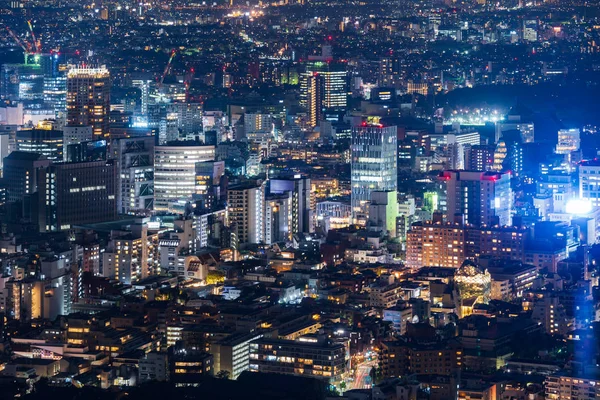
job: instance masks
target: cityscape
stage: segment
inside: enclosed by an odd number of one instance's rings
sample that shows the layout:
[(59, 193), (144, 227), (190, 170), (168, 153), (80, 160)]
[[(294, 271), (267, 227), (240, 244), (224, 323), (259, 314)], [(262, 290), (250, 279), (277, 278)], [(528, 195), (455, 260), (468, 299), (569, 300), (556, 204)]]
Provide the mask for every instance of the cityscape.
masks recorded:
[(162, 400), (166, 398), (229, 400), (600, 400), (600, 1), (594, 0), (211, 0), (0, 0), (0, 399)]

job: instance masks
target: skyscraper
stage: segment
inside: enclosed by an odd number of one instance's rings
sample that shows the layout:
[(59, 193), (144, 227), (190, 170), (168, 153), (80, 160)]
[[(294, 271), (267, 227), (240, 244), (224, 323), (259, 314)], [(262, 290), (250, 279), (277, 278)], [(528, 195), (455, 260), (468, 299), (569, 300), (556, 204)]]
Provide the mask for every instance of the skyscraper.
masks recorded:
[(289, 228), (291, 234), (300, 233), (309, 233), (314, 231), (314, 214), (316, 206), (314, 194), (311, 190), (311, 182), (310, 178), (305, 178), (298, 176), (293, 176), (295, 177), (271, 179), (269, 194), (283, 194), (289, 191), (292, 195), (291, 216), (291, 225)]
[(93, 127), (93, 133), (95, 138), (107, 137), (109, 133), (110, 89), (110, 75), (108, 70), (105, 66), (97, 67), (91, 67), (81, 66), (69, 70), (67, 74), (67, 125), (80, 126), (84, 126), (89, 125)]
[[(343, 113), (347, 107), (347, 98), (348, 86), (346, 64), (339, 62), (334, 62), (331, 53), (331, 46), (323, 46), (321, 56), (309, 56), (309, 60), (305, 65), (305, 70), (300, 76), (300, 105), (308, 110), (311, 126), (317, 126), (320, 116), (317, 110), (321, 109), (324, 119), (337, 120), (340, 113)], [(313, 125), (312, 124), (315, 119), (317, 119), (317, 123)]]
[(318, 126), (320, 121), (323, 120), (323, 110), (324, 80), (323, 76), (315, 72), (314, 74), (306, 78), (306, 106), (309, 126), (314, 127)]
[(441, 172), (439, 179), (445, 183), (447, 206), (446, 216), (452, 221), (455, 215), (464, 215), (465, 223), (477, 226), (486, 225), (511, 225), (512, 193), (510, 186), (510, 175), (506, 173), (471, 171), (449, 171)]
[(154, 209), (158, 211), (164, 211), (168, 210), (169, 202), (177, 200), (191, 201), (195, 191), (196, 181), (196, 162), (209, 161), (215, 159), (215, 146), (205, 146), (193, 141), (177, 141), (171, 142), (167, 145), (156, 146), (154, 152)]
[(352, 192), (351, 196), (353, 219), (365, 219), (367, 213), (372, 191), (395, 191), (397, 187), (397, 128), (393, 126), (371, 125), (363, 124), (352, 129), (351, 152), (352, 152), (351, 177)]

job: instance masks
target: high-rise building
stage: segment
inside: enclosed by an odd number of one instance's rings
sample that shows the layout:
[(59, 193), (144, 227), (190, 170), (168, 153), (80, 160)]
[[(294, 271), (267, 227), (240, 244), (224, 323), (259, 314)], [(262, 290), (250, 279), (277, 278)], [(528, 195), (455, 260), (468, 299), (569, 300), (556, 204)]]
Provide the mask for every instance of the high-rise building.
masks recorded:
[(215, 146), (205, 146), (193, 141), (178, 141), (176, 142), (171, 142), (166, 145), (156, 146), (154, 150), (154, 209), (157, 211), (164, 211), (168, 210), (169, 202), (180, 200), (185, 201), (192, 201), (196, 185), (196, 163), (206, 161), (214, 160), (215, 156)]
[(110, 91), (110, 74), (107, 68), (103, 66), (99, 67), (92, 67), (82, 66), (70, 69), (67, 74), (67, 125), (76, 126), (92, 126), (94, 137), (99, 138), (108, 137), (109, 133)]
[(216, 204), (221, 195), (220, 188), (220, 183), (225, 171), (225, 161), (206, 161), (196, 163), (195, 169), (196, 173), (195, 180), (196, 183), (193, 198), (197, 206), (205, 210), (212, 210)]
[(398, 206), (397, 191), (373, 191), (371, 194), (371, 201), (369, 207), (369, 218), (368, 223), (369, 229), (376, 229), (385, 232), (392, 238), (396, 237), (397, 229), (396, 229), (398, 213)]
[(256, 182), (247, 183), (229, 187), (227, 193), (227, 201), (228, 223), (233, 233), (237, 236), (238, 244), (259, 243), (264, 240), (264, 219), (265, 183)]
[(63, 153), (64, 149), (63, 144), (63, 132), (58, 130), (50, 129), (42, 129), (36, 128), (17, 131), (15, 139), (16, 141), (16, 149), (19, 151), (29, 152), (41, 154), (51, 161), (63, 161)]
[(491, 145), (474, 145), (472, 146), (468, 146), (465, 151), (465, 169), (475, 171), (488, 171), (492, 169), (494, 160), (494, 156), (495, 146)]
[(103, 256), (103, 271), (102, 275), (125, 284), (131, 284), (148, 277), (152, 273), (156, 272), (155, 265), (158, 261), (158, 234), (149, 233), (147, 224), (142, 221), (137, 221), (129, 230), (121, 231), (111, 231), (111, 237)]
[(140, 78), (132, 79), (131, 85), (136, 88), (140, 89), (140, 113), (145, 116), (148, 112), (148, 106), (150, 97), (151, 89), (152, 91), (154, 81), (143, 77), (138, 77)]
[(300, 233), (309, 233), (314, 231), (314, 214), (316, 206), (314, 194), (311, 190), (311, 182), (310, 178), (296, 176), (287, 178), (277, 178), (269, 180), (269, 194), (283, 194), (289, 191), (292, 195), (291, 216), (291, 225), (289, 228), (291, 234)]
[(37, 191), (38, 179), (38, 175), (45, 174), (45, 170), (52, 162), (40, 154), (20, 151), (13, 151), (3, 160), (3, 180), (6, 191), (7, 201), (12, 202), (23, 201), (24, 197)]
[(440, 174), (439, 179), (444, 183), (446, 195), (446, 214), (449, 219), (454, 219), (455, 215), (464, 215), (465, 223), (477, 226), (486, 225), (510, 225), (512, 205), (512, 193), (510, 185), (510, 174), (502, 173), (471, 171), (456, 171), (448, 170)]
[(309, 126), (314, 127), (318, 126), (321, 120), (323, 120), (323, 94), (324, 80), (323, 76), (316, 73), (306, 77), (306, 106), (308, 117), (308, 122)]
[(94, 162), (68, 163), (54, 164), (47, 167), (44, 172), (38, 174), (39, 208), (39, 228), (41, 232), (67, 230), (76, 225), (87, 224), (114, 220), (116, 216), (116, 171), (115, 164), (111, 161), (96, 161)]
[(43, 70), (39, 64), (34, 62), (28, 62), (24, 64), (4, 64), (0, 65), (0, 98), (12, 101), (38, 101), (43, 100), (44, 76)]
[(305, 71), (300, 76), (300, 105), (309, 111), (314, 108), (315, 112), (321, 108), (324, 119), (338, 120), (340, 113), (343, 113), (347, 107), (348, 86), (346, 64), (333, 61), (330, 47), (324, 46), (322, 56), (309, 56), (309, 60), (305, 65)]
[(397, 187), (397, 130), (395, 126), (365, 125), (353, 127), (352, 133), (351, 150), (352, 154), (351, 179), (352, 192), (351, 196), (353, 219), (363, 219), (368, 212), (368, 204), (371, 199), (371, 191), (395, 191)]
[(569, 154), (580, 149), (580, 129), (562, 129), (558, 131), (558, 140), (555, 151), (558, 154)]
[(288, 191), (281, 194), (271, 194), (266, 197), (265, 204), (265, 243), (269, 244), (289, 240), (291, 239), (293, 193)]
[(119, 214), (143, 213), (153, 209), (154, 197), (154, 137), (134, 137), (120, 139), (114, 142), (113, 146), (117, 165), (117, 210)]

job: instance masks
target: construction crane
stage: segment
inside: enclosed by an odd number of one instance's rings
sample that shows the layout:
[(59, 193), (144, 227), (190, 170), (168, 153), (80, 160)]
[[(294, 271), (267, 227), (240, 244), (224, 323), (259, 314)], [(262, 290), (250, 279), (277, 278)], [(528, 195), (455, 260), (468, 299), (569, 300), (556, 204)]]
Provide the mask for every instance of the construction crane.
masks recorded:
[(30, 53), (31, 51), (31, 47), (29, 43), (27, 41), (27, 46), (23, 43), (13, 31), (8, 27), (6, 27), (7, 30), (9, 34), (14, 40), (23, 50), (26, 54)]
[(168, 62), (165, 68), (158, 86), (161, 88), (163, 84), (165, 78), (171, 66), (171, 64), (176, 54), (176, 52), (177, 51), (173, 50), (170, 57)]
[(39, 43), (37, 40), (30, 20), (27, 21), (32, 37), (35, 48), (37, 54), (41, 53)]

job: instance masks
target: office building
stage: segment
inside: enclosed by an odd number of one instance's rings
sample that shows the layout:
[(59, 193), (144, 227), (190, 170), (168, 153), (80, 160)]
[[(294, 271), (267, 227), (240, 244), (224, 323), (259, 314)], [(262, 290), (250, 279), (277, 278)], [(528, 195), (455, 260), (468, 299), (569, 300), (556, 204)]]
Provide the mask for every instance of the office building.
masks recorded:
[(116, 219), (116, 169), (113, 161), (96, 161), (90, 162), (53, 164), (47, 167), (44, 172), (38, 174), (39, 208), (39, 228), (41, 232), (68, 230), (78, 225), (108, 221)]
[(45, 175), (45, 170), (52, 162), (40, 154), (20, 151), (13, 151), (4, 159), (3, 166), (3, 181), (6, 191), (6, 200), (9, 202), (23, 201), (26, 196), (36, 192), (38, 183), (38, 175)]
[(289, 375), (306, 376), (327, 380), (331, 383), (340, 382), (347, 371), (346, 348), (342, 343), (334, 343), (323, 337), (304, 336), (296, 340), (271, 339), (263, 338), (250, 343), (250, 371), (285, 374)]
[(125, 214), (146, 213), (153, 209), (154, 197), (154, 137), (127, 138), (119, 139), (113, 142), (114, 156), (116, 162), (117, 174), (117, 210), (119, 214)]
[(511, 213), (513, 200), (510, 184), (510, 175), (505, 173), (470, 171), (453, 171), (449, 170), (440, 174), (439, 179), (444, 183), (447, 203), (446, 215), (451, 219), (458, 215), (463, 215), (465, 223), (478, 226), (485, 225), (509, 225), (511, 220)]
[(63, 153), (64, 149), (63, 144), (63, 132), (55, 129), (44, 129), (36, 128), (17, 131), (15, 139), (16, 141), (16, 150), (21, 151), (41, 154), (51, 161), (63, 161)]
[(569, 154), (576, 151), (580, 149), (580, 129), (562, 129), (558, 131), (558, 140), (555, 151), (556, 154)]
[(365, 219), (368, 212), (368, 204), (371, 200), (371, 192), (376, 191), (395, 191), (397, 187), (397, 130), (395, 126), (386, 127), (378, 125), (365, 125), (353, 127), (351, 146), (352, 157), (351, 172), (351, 200), (354, 220)]
[(91, 126), (93, 131), (94, 138), (107, 138), (109, 134), (110, 92), (110, 74), (107, 68), (103, 66), (99, 67), (93, 67), (81, 66), (70, 69), (67, 74), (67, 125), (72, 126)]
[(167, 211), (170, 202), (180, 201), (191, 202), (196, 186), (196, 163), (200, 162), (214, 160), (215, 156), (215, 146), (205, 146), (192, 141), (183, 142), (179, 142), (172, 142), (166, 145), (156, 146), (154, 150), (154, 210), (159, 211)]
[[(324, 119), (333, 120), (338, 120), (340, 114), (344, 113), (347, 107), (347, 101), (348, 89), (346, 64), (339, 62), (334, 62), (331, 53), (331, 47), (327, 46), (323, 46), (321, 56), (309, 56), (309, 60), (305, 63), (305, 71), (300, 76), (300, 106), (308, 110), (309, 114), (315, 115), (310, 121), (316, 120), (320, 109)], [(318, 119), (317, 122), (314, 126), (318, 125)]]
[(232, 231), (236, 236), (239, 244), (258, 243), (264, 240), (264, 218), (265, 184), (258, 182), (256, 183), (251, 182), (229, 187), (227, 193), (227, 202), (228, 224)]

